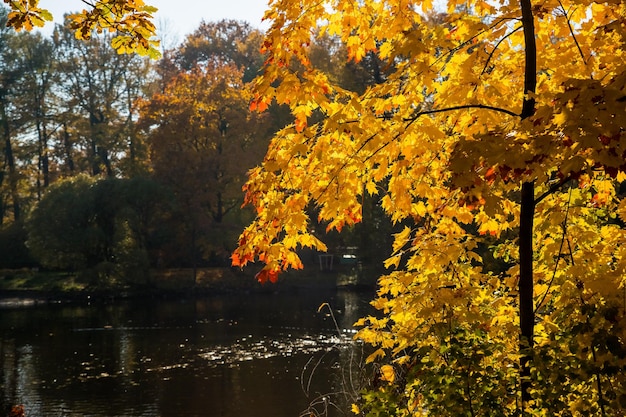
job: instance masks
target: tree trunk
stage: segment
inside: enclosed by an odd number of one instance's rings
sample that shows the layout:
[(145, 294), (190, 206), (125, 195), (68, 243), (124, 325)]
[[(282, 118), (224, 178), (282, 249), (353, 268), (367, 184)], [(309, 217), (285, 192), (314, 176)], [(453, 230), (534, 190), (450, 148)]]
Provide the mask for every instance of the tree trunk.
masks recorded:
[(39, 174), (37, 180), (37, 195), (39, 200), (41, 199), (42, 189), (41, 178), (43, 178), (43, 189), (47, 188), (50, 182), (49, 177), (49, 172), (48, 143), (48, 136), (46, 126), (42, 119), (38, 119), (36, 122), (36, 127), (38, 135), (38, 166)]
[(70, 140), (70, 136), (67, 129), (67, 126), (64, 122), (63, 127), (63, 147), (66, 159), (67, 168), (72, 176), (75, 171), (75, 166), (72, 154), (72, 145)]
[(0, 122), (2, 125), (2, 134), (4, 137), (4, 144), (5, 162), (8, 169), (8, 176), (10, 189), (12, 200), (14, 220), (16, 221), (21, 218), (17, 176), (10, 133), (10, 128), (6, 113), (4, 99), (0, 104)]
[[(533, 222), (535, 209), (534, 186), (533, 181), (527, 181), (522, 184), (521, 195), (521, 206), (519, 240), (519, 251), (520, 273), (519, 285), (520, 323), (520, 366), (522, 409), (522, 414), (524, 414), (530, 400), (530, 389), (532, 385), (530, 371), (532, 355), (535, 317), (533, 298), (534, 287), (533, 270)], [(522, 120), (532, 116), (535, 110), (535, 102), (533, 95), (536, 89), (536, 48), (534, 23), (531, 0), (520, 0), (525, 44), (525, 65), (524, 96), (521, 115)]]

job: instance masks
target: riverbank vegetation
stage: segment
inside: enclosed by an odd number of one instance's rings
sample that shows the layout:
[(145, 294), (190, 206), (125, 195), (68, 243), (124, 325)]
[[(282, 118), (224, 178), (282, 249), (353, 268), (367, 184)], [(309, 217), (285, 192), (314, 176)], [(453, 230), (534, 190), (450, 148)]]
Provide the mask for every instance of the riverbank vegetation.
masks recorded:
[[(237, 110), (257, 132), (267, 132), (267, 153), (247, 175), (244, 202), (255, 210), (237, 219), (249, 222), (231, 259), (235, 267), (263, 261), (258, 281), (276, 281), (284, 271), (308, 266), (302, 251), (325, 251), (345, 233), (374, 255), (387, 257), (374, 304), (381, 314), (362, 318), (358, 337), (378, 348), (369, 358), (379, 371), (370, 388), (361, 392), (351, 411), (364, 416), (462, 415), (467, 416), (619, 416), (626, 407), (626, 191), (626, 57), (625, 5), (624, 1), (464, 2), (275, 0), (266, 15), (272, 26), (258, 41), (265, 62), (251, 89), (240, 95), (187, 94), (185, 88), (203, 85), (198, 78), (220, 66), (222, 59), (197, 57), (200, 67), (188, 71), (183, 57), (165, 53), (159, 73), (163, 78), (149, 104), (140, 106), (137, 130), (156, 141), (145, 149), (163, 153), (148, 164), (156, 182), (176, 178), (168, 187), (180, 209), (176, 231), (185, 233), (188, 248), (198, 249), (202, 225), (218, 223), (215, 209), (224, 208), (226, 192), (202, 189), (213, 181), (215, 160), (200, 179), (188, 174), (206, 168), (206, 155), (224, 149), (220, 141), (230, 130), (231, 103), (227, 108), (203, 104), (233, 101), (260, 113), (253, 115)], [(109, 232), (97, 255), (123, 253), (133, 239), (140, 243), (128, 211), (98, 225)], [(110, 153), (92, 152), (90, 176), (118, 173), (106, 164), (114, 156), (130, 156), (141, 147), (127, 147)], [(85, 113), (92, 129), (85, 149), (103, 150), (98, 134), (105, 113)], [(15, 221), (21, 212), (16, 176), (6, 184)], [(140, 42), (137, 51), (150, 54), (151, 46), (132, 34), (113, 44), (124, 53), (132, 42)], [(211, 125), (212, 145), (205, 149), (206, 127)], [(224, 72), (212, 79), (216, 85), (233, 74)], [(170, 147), (161, 143), (183, 132)], [(139, 10), (136, 2), (126, 2), (132, 13)], [(78, 17), (74, 24), (88, 24), (93, 20)], [(110, 15), (113, 23), (127, 12)]]
[(287, 292), (298, 290), (333, 290), (340, 289), (372, 292), (375, 287), (374, 272), (368, 270), (338, 267), (333, 271), (310, 271), (284, 274), (273, 286), (264, 285), (254, 278), (254, 274), (227, 267), (202, 267), (195, 270), (188, 268), (151, 269), (146, 272), (150, 277), (149, 282), (143, 285), (130, 285), (127, 280), (100, 282), (94, 282), (93, 277), (81, 271), (77, 272), (57, 271), (44, 271), (26, 268), (16, 269), (0, 269), (0, 304), (3, 299), (35, 298), (44, 301), (77, 300), (101, 297), (110, 298), (136, 298), (158, 296), (184, 296), (231, 293), (268, 292), (272, 293)]
[[(262, 33), (243, 22), (229, 21), (202, 24), (177, 45), (161, 49), (163, 57), (157, 61), (132, 54), (118, 54), (111, 45), (111, 35), (95, 33), (89, 40), (76, 40), (70, 17), (47, 38), (40, 33), (16, 32), (4, 24), (13, 16), (3, 7), (0, 18), (0, 119), (3, 148), (0, 178), (0, 268), (38, 270), (39, 288), (83, 288), (87, 290), (161, 288), (163, 271), (191, 271), (194, 285), (202, 286), (202, 270), (221, 268), (229, 274), (230, 257), (242, 228), (253, 219), (253, 211), (243, 206), (242, 188), (248, 170), (260, 163), (273, 133), (292, 121), (286, 106), (272, 106), (266, 114), (249, 112), (253, 78), (260, 72), (264, 59), (261, 50)], [(337, 268), (343, 256), (349, 254), (354, 263), (374, 265), (384, 258), (367, 241), (389, 239), (389, 222), (380, 221), (366, 231), (354, 231), (351, 236), (333, 235), (331, 246)], [(336, 75), (365, 87), (367, 70), (357, 65), (349, 71), (338, 65)], [(320, 64), (339, 59), (322, 43), (317, 52)], [(310, 252), (304, 258), (316, 271), (320, 270), (317, 253)], [(63, 276), (71, 277), (66, 284), (56, 278)], [(4, 287), (16, 284), (5, 279)]]

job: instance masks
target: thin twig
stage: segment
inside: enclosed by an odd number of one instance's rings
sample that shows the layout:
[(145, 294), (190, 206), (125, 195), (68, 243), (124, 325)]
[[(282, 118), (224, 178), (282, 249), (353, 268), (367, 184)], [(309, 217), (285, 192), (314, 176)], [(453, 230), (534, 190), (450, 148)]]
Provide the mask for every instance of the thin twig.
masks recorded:
[(570, 174), (568, 176), (563, 179), (557, 183), (553, 184), (549, 189), (540, 196), (535, 199), (534, 204), (536, 205), (538, 204), (548, 196), (552, 194), (557, 191), (566, 184), (573, 179)]
[[(539, 312), (538, 311), (545, 301), (552, 285), (555, 279), (562, 251), (566, 240), (567, 234), (567, 224), (571, 202), (572, 193), (572, 189), (570, 187), (569, 194), (566, 208), (565, 217), (562, 224), (562, 236), (560, 245), (555, 264), (553, 274), (540, 302), (539, 302), (535, 308), (535, 313)], [(569, 246), (569, 240), (567, 240), (568, 244)]]
[(576, 37), (567, 12), (561, 1), (562, 0), (558, 0), (558, 2), (563, 12), (563, 15), (566, 19), (569, 30), (571, 35), (578, 50), (580, 54), (584, 64), (587, 65), (587, 61), (582, 50), (580, 45)]
[(497, 50), (500, 44), (507, 39), (516, 32), (522, 29), (524, 27), (521, 25), (516, 28), (504, 36), (495, 44), (494, 48), (490, 53), (480, 74), (482, 76), (486, 70), (490, 61)]

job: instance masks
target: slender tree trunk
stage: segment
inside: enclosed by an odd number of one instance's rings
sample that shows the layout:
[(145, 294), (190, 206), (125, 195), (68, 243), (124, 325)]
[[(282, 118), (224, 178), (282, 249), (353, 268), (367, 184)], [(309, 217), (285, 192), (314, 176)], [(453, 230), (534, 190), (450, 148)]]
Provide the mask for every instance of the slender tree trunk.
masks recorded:
[(67, 129), (67, 126), (64, 122), (63, 129), (63, 146), (66, 158), (67, 167), (71, 175), (74, 175), (75, 167), (72, 154), (72, 145), (70, 140), (70, 136)]
[(522, 402), (524, 409), (530, 398), (530, 367), (531, 351), (533, 347), (534, 329), (534, 318), (535, 320), (533, 297), (533, 238), (534, 198), (534, 184), (530, 182), (522, 183), (519, 246), (520, 270), (519, 291), (520, 317), (520, 348), (522, 355), (520, 360), (521, 374)]
[(97, 148), (96, 140), (92, 137), (89, 142), (90, 144), (90, 154), (91, 160), (92, 176), (98, 176), (101, 172), (99, 163), (97, 155), (98, 155)]
[[(6, 212), (6, 206), (4, 196), (3, 197), (0, 193), (0, 225), (3, 225), (4, 223)], [(5, 174), (3, 170), (0, 170), (0, 187), (1, 189), (4, 182)]]
[(192, 253), (192, 264), (193, 278), (194, 286), (197, 285), (197, 268), (198, 270), (197, 262), (197, 258), (196, 253), (197, 249), (196, 234), (196, 228), (194, 224), (192, 227), (191, 239)]
[[(12, 145), (9, 134), (8, 129), (5, 136), (5, 155), (7, 163), (9, 170), (9, 181), (11, 192), (13, 208), (14, 220), (18, 221), (21, 217), (20, 199), (19, 199), (17, 175), (15, 166), (15, 162), (13, 154)], [(9, 125), (5, 120), (5, 127)]]
[(37, 179), (37, 188), (38, 200), (41, 200), (42, 189), (41, 178), (43, 178), (43, 189), (47, 188), (49, 185), (49, 162), (47, 148), (48, 144), (47, 131), (45, 123), (41, 119), (37, 119), (36, 126), (38, 134), (38, 163), (39, 175)]
[(139, 173), (137, 150), (137, 145), (135, 142), (135, 132), (133, 128), (133, 106), (134, 98), (131, 90), (131, 83), (126, 72), (126, 89), (127, 99), (126, 104), (128, 113), (125, 127), (128, 140), (130, 173), (135, 174)]
[[(520, 324), (520, 351), (521, 355), (520, 364), (522, 410), (524, 414), (530, 400), (530, 389), (532, 385), (530, 371), (533, 345), (535, 316), (533, 298), (534, 287), (533, 270), (533, 222), (535, 210), (534, 182), (529, 181), (522, 183), (521, 196), (521, 206), (519, 240), (520, 275), (519, 284)], [(531, 0), (520, 0), (525, 43), (525, 67), (524, 96), (521, 116), (522, 120), (532, 116), (535, 110), (535, 101), (533, 95), (536, 89), (536, 50), (534, 21)]]
[(9, 123), (6, 114), (4, 100), (0, 104), (0, 122), (2, 125), (2, 134), (4, 137), (4, 149), (6, 165), (8, 168), (8, 177), (12, 200), (14, 220), (18, 221), (21, 217), (20, 201), (19, 200), (17, 175), (11, 140)]
[(105, 168), (107, 176), (110, 178), (114, 177), (114, 176), (108, 150), (107, 149), (103, 147), (99, 147), (98, 149), (98, 153), (99, 159), (103, 164)]
[[(107, 158), (107, 152), (102, 145), (103, 134), (102, 133), (102, 125), (106, 122), (104, 114), (100, 111), (96, 110), (97, 111), (90, 110), (89, 120), (90, 122), (90, 146), (92, 173), (93, 176), (98, 176), (102, 173), (101, 164), (104, 164), (106, 169), (108, 169), (106, 158)], [(95, 108), (92, 103), (90, 106), (91, 109)]]

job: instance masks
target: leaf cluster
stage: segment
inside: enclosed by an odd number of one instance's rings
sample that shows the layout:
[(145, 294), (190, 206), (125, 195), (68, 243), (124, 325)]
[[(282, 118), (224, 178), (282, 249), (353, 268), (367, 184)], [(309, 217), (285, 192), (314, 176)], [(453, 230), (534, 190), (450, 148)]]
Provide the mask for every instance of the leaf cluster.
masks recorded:
[[(111, 41), (113, 48), (119, 53), (137, 53), (157, 59), (161, 55), (158, 49), (159, 41), (155, 39), (156, 28), (152, 21), (153, 14), (158, 10), (154, 7), (147, 5), (141, 0), (99, 0), (92, 3), (84, 2), (92, 7), (70, 16), (72, 23), (71, 25), (77, 39), (89, 40), (94, 32), (101, 33), (105, 30), (116, 34)], [(3, 0), (10, 6), (11, 10), (8, 16), (7, 26), (12, 27), (19, 31), (23, 29), (29, 31), (36, 27), (41, 27), (48, 21), (52, 21), (52, 14), (47, 10), (39, 7), (39, 0)]]

